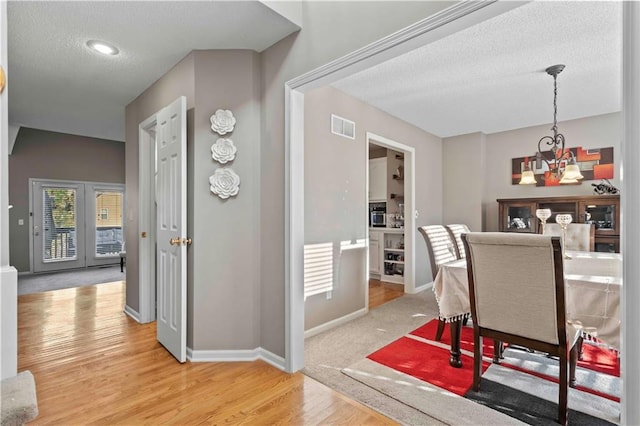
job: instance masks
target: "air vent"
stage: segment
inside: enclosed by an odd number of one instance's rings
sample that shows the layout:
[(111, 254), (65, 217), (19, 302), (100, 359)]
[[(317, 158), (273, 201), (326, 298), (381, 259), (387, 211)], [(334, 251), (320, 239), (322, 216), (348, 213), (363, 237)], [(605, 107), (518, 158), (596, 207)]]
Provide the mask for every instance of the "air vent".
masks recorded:
[(354, 122), (333, 114), (331, 116), (331, 129), (332, 133), (338, 135), (351, 139), (355, 139), (355, 124)]

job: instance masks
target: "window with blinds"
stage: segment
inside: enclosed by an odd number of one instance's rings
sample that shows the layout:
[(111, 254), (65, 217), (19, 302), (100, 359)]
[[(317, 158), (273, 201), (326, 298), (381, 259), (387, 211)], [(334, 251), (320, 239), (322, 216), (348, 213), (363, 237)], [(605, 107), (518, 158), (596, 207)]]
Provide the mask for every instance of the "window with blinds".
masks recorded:
[(71, 188), (48, 188), (43, 191), (43, 224), (44, 226), (42, 235), (43, 239), (43, 261), (48, 262), (66, 260), (74, 260), (77, 258), (76, 243), (76, 190)]

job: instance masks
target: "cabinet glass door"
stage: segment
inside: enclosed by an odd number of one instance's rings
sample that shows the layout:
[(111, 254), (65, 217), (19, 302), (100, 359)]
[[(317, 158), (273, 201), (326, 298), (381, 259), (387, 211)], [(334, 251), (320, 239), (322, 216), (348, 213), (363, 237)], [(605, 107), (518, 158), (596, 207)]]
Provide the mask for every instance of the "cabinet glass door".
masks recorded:
[(523, 232), (528, 233), (535, 232), (536, 228), (536, 218), (531, 204), (511, 204), (506, 207), (506, 217), (505, 230), (509, 232)]
[(582, 217), (584, 223), (593, 223), (595, 226), (595, 232), (599, 235), (619, 235), (619, 229), (618, 218), (619, 216), (618, 205), (619, 204), (603, 200), (603, 202), (581, 203), (580, 209)]

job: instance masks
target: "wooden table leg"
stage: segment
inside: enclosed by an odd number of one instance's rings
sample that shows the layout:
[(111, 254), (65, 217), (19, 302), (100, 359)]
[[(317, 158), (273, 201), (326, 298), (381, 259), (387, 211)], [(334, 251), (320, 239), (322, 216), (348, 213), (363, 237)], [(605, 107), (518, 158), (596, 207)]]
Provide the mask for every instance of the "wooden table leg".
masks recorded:
[(450, 361), (450, 365), (455, 368), (461, 368), (462, 366), (460, 346), (460, 341), (462, 322), (461, 320), (455, 320), (450, 322), (449, 326), (450, 328), (451, 340)]

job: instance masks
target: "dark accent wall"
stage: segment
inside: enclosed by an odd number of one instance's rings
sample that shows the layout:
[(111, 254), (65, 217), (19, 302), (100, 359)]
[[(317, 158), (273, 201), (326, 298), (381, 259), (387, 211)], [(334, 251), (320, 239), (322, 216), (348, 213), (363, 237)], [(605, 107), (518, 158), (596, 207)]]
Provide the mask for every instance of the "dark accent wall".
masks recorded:
[[(125, 144), (121, 142), (47, 131), (22, 127), (18, 133), (12, 154), (9, 157), (9, 203), (14, 206), (10, 211), (9, 219), (10, 245), (10, 264), (20, 272), (29, 271), (29, 234), (30, 230), (29, 211), (29, 178), (102, 182), (123, 184), (125, 180)], [(20, 219), (24, 219), (24, 225), (17, 225)]]

